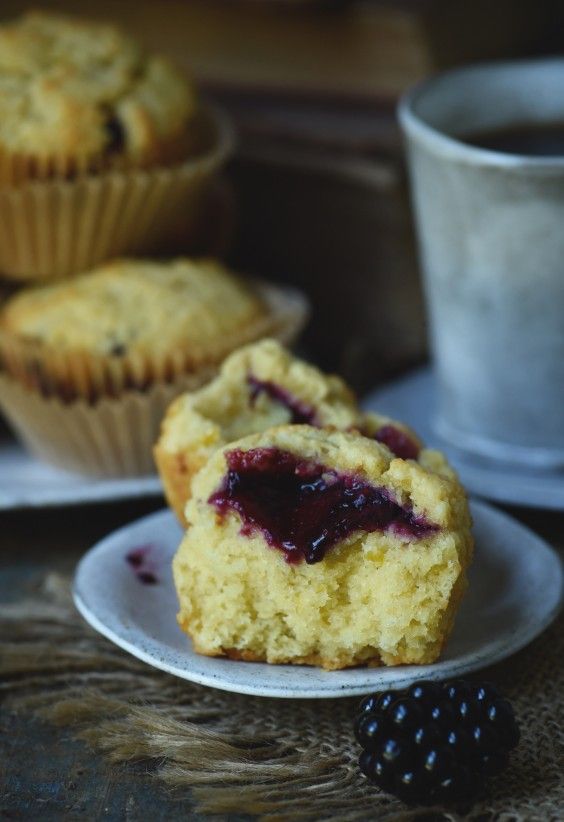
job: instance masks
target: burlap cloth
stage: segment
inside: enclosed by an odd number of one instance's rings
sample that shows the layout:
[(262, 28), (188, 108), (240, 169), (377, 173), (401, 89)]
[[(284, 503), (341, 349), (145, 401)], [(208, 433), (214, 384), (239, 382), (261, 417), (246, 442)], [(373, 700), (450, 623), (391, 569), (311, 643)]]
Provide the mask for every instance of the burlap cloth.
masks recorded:
[[(412, 810), (368, 784), (357, 768), (358, 747), (351, 731), (357, 700), (275, 700), (234, 695), (180, 681), (137, 661), (89, 629), (75, 611), (69, 596), (68, 580), (50, 574), (35, 598), (3, 607), (0, 616), (0, 693), (7, 708), (33, 712), (65, 725), (113, 761), (154, 760), (157, 777), (173, 787), (191, 787), (201, 812), (221, 817), (235, 812), (255, 814), (263, 820), (457, 820), (461, 816), (441, 809)], [(525, 651), (479, 675), (495, 682), (513, 700), (523, 735), (507, 772), (497, 779), (465, 818), (478, 822), (520, 820), (564, 820), (564, 620), (562, 616)]]

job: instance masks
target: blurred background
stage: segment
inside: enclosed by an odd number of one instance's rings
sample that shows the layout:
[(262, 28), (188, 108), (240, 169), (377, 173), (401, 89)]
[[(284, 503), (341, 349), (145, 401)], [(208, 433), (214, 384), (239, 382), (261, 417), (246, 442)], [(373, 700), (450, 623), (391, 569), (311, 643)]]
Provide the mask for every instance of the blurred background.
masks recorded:
[[(397, 99), (408, 86), (441, 69), (478, 60), (509, 58), (562, 51), (564, 4), (549, 0), (402, 0), (341, 0), (158, 0), (62, 0), (33, 3), (34, 8), (64, 11), (115, 22), (156, 50), (165, 52), (194, 76), (202, 89), (228, 111), (237, 128), (240, 143), (225, 179), (213, 192), (202, 231), (201, 250), (217, 251), (241, 271), (301, 287), (313, 301), (313, 318), (303, 341), (306, 352), (322, 366), (342, 373), (361, 392), (426, 358), (425, 324), (401, 143), (395, 117)], [(167, 254), (185, 251), (187, 241), (182, 223), (172, 226), (165, 245), (154, 251)], [(0, 19), (8, 19), (30, 8), (26, 0), (1, 0)]]

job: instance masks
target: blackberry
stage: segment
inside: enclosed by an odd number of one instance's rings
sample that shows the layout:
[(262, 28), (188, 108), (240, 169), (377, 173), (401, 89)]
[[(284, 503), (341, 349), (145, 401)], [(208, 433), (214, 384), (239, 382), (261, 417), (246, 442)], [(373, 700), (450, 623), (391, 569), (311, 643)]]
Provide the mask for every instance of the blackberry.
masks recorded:
[(501, 772), (507, 766), (509, 753), (519, 742), (519, 730), (511, 704), (489, 683), (473, 684), (460, 679), (443, 684), (429, 681), (418, 682), (403, 690), (379, 692), (365, 697), (361, 703), (355, 723), (355, 735), (363, 750), (359, 762), (361, 772), (382, 789), (410, 804), (468, 804), (480, 791), (485, 779)]

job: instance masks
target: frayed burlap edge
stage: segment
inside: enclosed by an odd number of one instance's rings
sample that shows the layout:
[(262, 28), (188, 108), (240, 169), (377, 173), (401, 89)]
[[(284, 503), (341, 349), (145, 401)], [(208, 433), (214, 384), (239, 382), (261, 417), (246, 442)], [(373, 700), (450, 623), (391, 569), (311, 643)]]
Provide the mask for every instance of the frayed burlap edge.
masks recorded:
[[(369, 785), (356, 768), (358, 749), (351, 730), (357, 700), (273, 700), (229, 694), (178, 680), (135, 660), (89, 629), (75, 612), (70, 598), (68, 581), (51, 573), (33, 598), (2, 607), (0, 614), (0, 695), (8, 709), (31, 712), (65, 727), (115, 762), (154, 761), (156, 777), (172, 788), (190, 787), (202, 813), (219, 816), (237, 812), (254, 814), (266, 822), (290, 820), (342, 820), (346, 822), (374, 819), (396, 822), (426, 817), (431, 809), (411, 810)], [(564, 714), (564, 625), (561, 617), (542, 637), (512, 659), (486, 672), (513, 700), (521, 723), (522, 741), (506, 774), (495, 782), (467, 816), (435, 809), (443, 820), (471, 819), (482, 822), (537, 821), (563, 818), (564, 786), (561, 770), (564, 752), (564, 731), (559, 720)]]

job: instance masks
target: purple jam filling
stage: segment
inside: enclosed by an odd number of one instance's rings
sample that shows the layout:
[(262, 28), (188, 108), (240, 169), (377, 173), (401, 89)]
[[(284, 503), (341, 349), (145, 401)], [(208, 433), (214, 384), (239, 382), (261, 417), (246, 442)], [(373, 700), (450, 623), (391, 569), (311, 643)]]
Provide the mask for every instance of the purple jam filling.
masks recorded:
[(374, 439), (384, 444), (398, 457), (402, 459), (417, 459), (419, 453), (419, 449), (416, 443), (404, 432), (392, 425), (384, 425), (374, 434)]
[(309, 565), (321, 561), (331, 547), (355, 531), (388, 531), (412, 539), (422, 538), (437, 531), (437, 527), (394, 501), (387, 489), (377, 487), (354, 475), (342, 474), (323, 465), (308, 461), (276, 448), (258, 448), (247, 451), (236, 449), (226, 452), (228, 471), (221, 484), (208, 500), (222, 517), (231, 511), (237, 512), (242, 521), (241, 533), (248, 536), (258, 531), (263, 535), (269, 545), (284, 552), (289, 563), (297, 563), (304, 559)]
[[(271, 381), (262, 381), (249, 373), (247, 380), (250, 390), (251, 403), (254, 404), (259, 393), (265, 393), (272, 400), (282, 405), (290, 411), (292, 424), (308, 424), (319, 428), (319, 422), (316, 417), (316, 412), (313, 407), (299, 400), (283, 387)], [(404, 459), (417, 459), (420, 449), (410, 436), (395, 426), (389, 424), (382, 426), (372, 437), (387, 446), (395, 456)]]
[(252, 375), (248, 375), (247, 380), (250, 389), (251, 403), (255, 403), (257, 396), (261, 393), (265, 393), (271, 399), (287, 408), (291, 413), (291, 424), (308, 424), (313, 426), (317, 425), (316, 420), (316, 411), (309, 405), (299, 400), (288, 391), (281, 386), (273, 382), (260, 380)]

